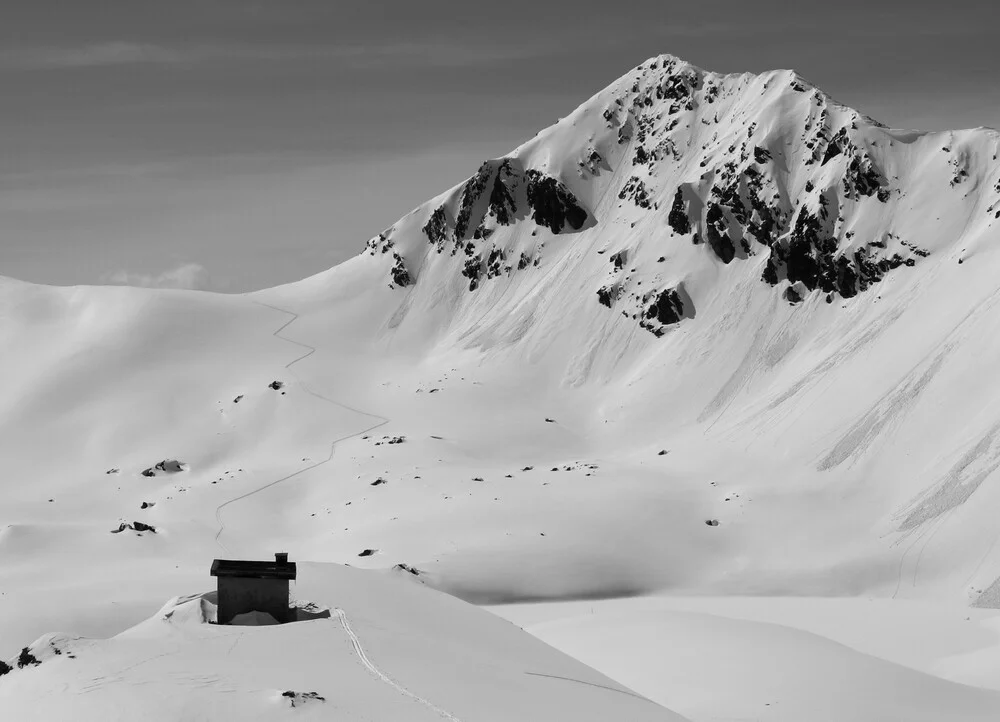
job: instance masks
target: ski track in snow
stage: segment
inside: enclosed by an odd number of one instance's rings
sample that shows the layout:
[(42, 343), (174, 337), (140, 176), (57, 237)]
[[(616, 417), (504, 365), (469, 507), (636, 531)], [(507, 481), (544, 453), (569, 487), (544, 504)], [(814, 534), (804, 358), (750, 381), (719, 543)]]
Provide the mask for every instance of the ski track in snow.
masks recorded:
[(525, 672), (526, 675), (545, 678), (562, 680), (576, 683), (607, 690), (646, 701), (652, 704), (657, 704), (648, 698), (630, 691), (626, 690), (567, 677), (556, 675), (531, 672)]
[(461, 722), (461, 720), (450, 713), (407, 689), (393, 680), (375, 665), (368, 657), (356, 634), (350, 626), (345, 611), (336, 607), (333, 611), (339, 619), (352, 644), (359, 659), (366, 668), (382, 681), (404, 695), (425, 706), (445, 719), (455, 722)]
[(215, 537), (216, 542), (226, 553), (230, 553), (221, 540), (221, 536), (225, 530), (225, 525), (222, 519), (222, 510), (229, 506), (330, 462), (334, 457), (337, 443), (367, 433), (388, 423), (389, 419), (354, 408), (329, 398), (313, 390), (292, 371), (293, 366), (316, 353), (316, 348), (307, 344), (280, 335), (285, 329), (298, 320), (300, 314), (258, 301), (253, 301), (259, 305), (292, 316), (289, 320), (272, 333), (274, 337), (306, 349), (305, 353), (286, 364), (284, 368), (292, 372), (301, 388), (308, 394), (325, 402), (364, 416), (380, 419), (378, 423), (354, 433), (332, 440), (327, 458), (229, 500), (218, 506), (215, 514), (219, 527)]

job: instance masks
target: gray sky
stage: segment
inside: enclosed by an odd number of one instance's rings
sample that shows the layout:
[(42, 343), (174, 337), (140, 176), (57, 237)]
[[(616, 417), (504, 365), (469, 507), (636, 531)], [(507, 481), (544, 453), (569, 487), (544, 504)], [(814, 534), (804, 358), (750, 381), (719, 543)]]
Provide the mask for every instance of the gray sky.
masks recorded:
[(759, 0), (686, 2), (607, 0), (475, 2), (327, 0), (0, 0), (0, 274), (54, 284), (121, 282), (241, 291), (291, 281), (322, 270), (360, 251), (367, 239), (423, 201), (471, 174), (481, 160), (505, 153), (649, 56), (669, 51), (709, 70), (728, 72), (793, 68), (839, 100), (891, 125), (929, 129), (1000, 125), (997, 30), (1000, 12), (993, 1), (851, 0), (829, 3)]

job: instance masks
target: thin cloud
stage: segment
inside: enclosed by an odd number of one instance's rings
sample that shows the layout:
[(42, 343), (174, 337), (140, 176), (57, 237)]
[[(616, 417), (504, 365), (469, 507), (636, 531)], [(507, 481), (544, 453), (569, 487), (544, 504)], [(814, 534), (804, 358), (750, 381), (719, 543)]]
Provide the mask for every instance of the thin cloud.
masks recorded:
[(10, 48), (0, 51), (0, 67), (15, 70), (42, 70), (144, 63), (165, 64), (180, 63), (185, 61), (185, 55), (157, 45), (127, 42), (108, 42), (71, 48), (46, 47), (20, 48)]
[(131, 272), (124, 270), (120, 270), (104, 275), (101, 280), (103, 283), (151, 288), (161, 288), (195, 290), (206, 290), (209, 286), (209, 276), (207, 270), (198, 263), (188, 263), (165, 271), (157, 275)]
[(336, 61), (356, 67), (375, 67), (396, 64), (448, 67), (506, 62), (537, 57), (551, 52), (543, 45), (527, 45), (486, 47), (478, 44), (438, 42), (332, 46), (328, 45), (287, 45), (231, 43), (170, 46), (124, 41), (115, 41), (76, 47), (17, 47), (0, 50), (0, 70), (38, 71), (124, 65), (196, 65), (216, 61), (268, 61), (315, 60)]

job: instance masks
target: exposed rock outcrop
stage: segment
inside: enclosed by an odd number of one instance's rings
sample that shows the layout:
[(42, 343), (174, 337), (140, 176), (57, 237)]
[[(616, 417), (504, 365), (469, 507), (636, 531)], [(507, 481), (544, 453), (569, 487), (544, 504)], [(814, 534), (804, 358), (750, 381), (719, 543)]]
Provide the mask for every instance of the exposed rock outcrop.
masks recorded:
[(435, 245), (439, 253), (443, 250), (445, 242), (448, 237), (448, 221), (445, 209), (442, 206), (435, 209), (427, 222), (422, 229), (430, 242)]
[(528, 205), (532, 210), (532, 217), (536, 224), (547, 227), (554, 233), (562, 233), (567, 223), (572, 230), (581, 230), (588, 217), (588, 213), (579, 204), (574, 194), (561, 182), (534, 169), (525, 172)]
[(401, 287), (405, 287), (411, 285), (413, 281), (409, 273), (401, 256), (394, 252), (394, 263), (390, 271), (393, 284)]
[(679, 186), (676, 191), (671, 209), (668, 215), (668, 224), (675, 233), (679, 235), (685, 235), (691, 232), (691, 226), (685, 205), (683, 194), (683, 189)]

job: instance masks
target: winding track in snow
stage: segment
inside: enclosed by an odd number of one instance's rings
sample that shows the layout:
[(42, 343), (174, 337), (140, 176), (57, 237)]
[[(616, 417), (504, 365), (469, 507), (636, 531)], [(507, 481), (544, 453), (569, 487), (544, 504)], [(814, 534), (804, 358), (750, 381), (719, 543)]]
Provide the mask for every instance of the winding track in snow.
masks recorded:
[[(327, 458), (303, 468), (229, 500), (218, 506), (215, 513), (219, 528), (215, 536), (216, 543), (225, 551), (229, 551), (221, 541), (221, 536), (226, 529), (222, 517), (222, 510), (229, 506), (330, 462), (334, 456), (337, 443), (366, 433), (382, 426), (389, 422), (387, 418), (354, 408), (329, 398), (313, 390), (296, 375), (296, 381), (305, 392), (325, 402), (358, 414), (381, 420), (378, 423), (356, 432), (332, 440)], [(255, 304), (292, 316), (289, 320), (271, 334), (277, 338), (305, 349), (305, 353), (286, 364), (284, 368), (291, 371), (293, 366), (316, 353), (316, 347), (279, 335), (298, 319), (300, 314), (255, 300)]]
[(339, 619), (352, 644), (359, 659), (366, 668), (382, 681), (404, 695), (423, 705), (442, 717), (453, 722), (461, 722), (461, 720), (450, 713), (407, 689), (393, 680), (374, 664), (367, 655), (356, 634), (351, 627), (344, 610), (337, 608), (332, 611)]

